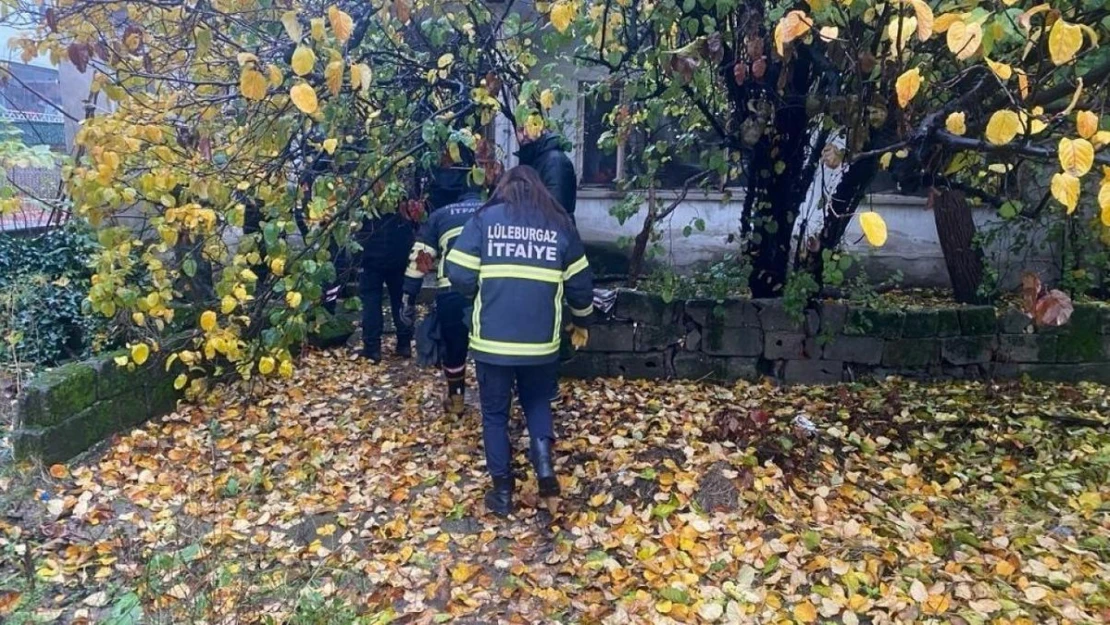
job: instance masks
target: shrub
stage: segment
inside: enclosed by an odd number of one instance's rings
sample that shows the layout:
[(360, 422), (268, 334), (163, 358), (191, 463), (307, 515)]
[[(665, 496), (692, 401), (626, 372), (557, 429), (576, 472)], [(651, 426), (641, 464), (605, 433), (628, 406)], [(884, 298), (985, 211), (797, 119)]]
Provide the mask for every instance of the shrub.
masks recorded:
[(90, 284), (91, 270), (88, 265), (89, 259), (99, 247), (91, 230), (83, 223), (72, 222), (66, 226), (34, 237), (0, 236), (0, 360), (2, 364), (22, 363), (34, 366), (49, 366), (68, 359), (84, 356), (106, 339), (107, 328), (103, 320), (84, 314), (82, 309)]

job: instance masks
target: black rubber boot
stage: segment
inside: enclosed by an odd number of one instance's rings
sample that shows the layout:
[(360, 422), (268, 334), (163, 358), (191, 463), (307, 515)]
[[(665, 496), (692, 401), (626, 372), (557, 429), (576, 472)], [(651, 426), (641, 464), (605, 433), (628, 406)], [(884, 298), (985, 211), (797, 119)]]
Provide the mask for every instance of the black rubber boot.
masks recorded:
[(447, 392), (444, 398), (444, 407), (447, 414), (456, 416), (464, 414), (465, 408), (465, 385), (464, 372), (455, 374), (445, 371), (444, 373), (447, 383)]
[(539, 494), (542, 497), (553, 497), (560, 495), (560, 488), (555, 473), (552, 449), (553, 441), (547, 438), (532, 438), (530, 442), (530, 457), (537, 477)]
[(379, 364), (382, 359), (380, 348), (376, 350), (372, 349), (368, 349), (364, 348), (364, 349), (360, 351), (360, 356), (365, 359), (368, 360), (374, 364)]
[(514, 481), (512, 477), (502, 478), (495, 477), (493, 480), (493, 486), (491, 490), (487, 492), (484, 499), (486, 507), (489, 511), (495, 515), (503, 518), (507, 517), (511, 514), (513, 505), (512, 501), (514, 486)]

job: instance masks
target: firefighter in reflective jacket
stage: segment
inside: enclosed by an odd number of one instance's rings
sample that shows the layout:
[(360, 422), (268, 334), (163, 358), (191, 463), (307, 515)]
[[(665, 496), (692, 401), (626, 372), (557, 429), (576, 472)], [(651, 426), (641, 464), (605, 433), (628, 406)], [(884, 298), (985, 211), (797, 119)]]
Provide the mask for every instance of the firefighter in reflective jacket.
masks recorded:
[(484, 500), (492, 513), (505, 517), (511, 512), (514, 485), (508, 424), (512, 390), (515, 384), (530, 436), (530, 455), (542, 498), (559, 494), (552, 453), (554, 438), (550, 397), (557, 373), (564, 298), (569, 306), (576, 344), (583, 344), (592, 310), (592, 277), (583, 247), (569, 216), (551, 196), (534, 170), (523, 165), (506, 172), (493, 195), (472, 217), (447, 257), (446, 269), (453, 288), (473, 301), (469, 345), (476, 364), (483, 417), (483, 436), (487, 467), (494, 483)]
[(444, 407), (449, 414), (462, 414), (465, 406), (465, 370), (468, 347), (468, 330), (464, 321), (465, 310), (469, 303), (463, 295), (450, 289), (451, 285), (445, 274), (444, 260), (465, 225), (481, 204), (481, 188), (470, 183), (469, 168), (458, 167), (437, 169), (432, 181), (433, 194), (437, 197), (453, 197), (453, 203), (435, 208), (423, 226), (410, 254), (408, 266), (405, 273), (403, 318), (408, 325), (415, 324), (415, 303), (424, 281), (424, 274), (434, 270), (437, 278), (436, 315), (443, 344), (442, 366), (447, 384)]

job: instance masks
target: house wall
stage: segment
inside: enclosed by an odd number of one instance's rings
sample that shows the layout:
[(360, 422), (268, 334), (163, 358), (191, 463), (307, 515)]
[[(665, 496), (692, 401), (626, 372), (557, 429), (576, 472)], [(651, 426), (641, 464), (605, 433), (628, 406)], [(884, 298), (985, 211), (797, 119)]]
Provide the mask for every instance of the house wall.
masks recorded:
[[(876, 192), (866, 198), (859, 210), (874, 210), (882, 215), (888, 227), (888, 242), (881, 248), (876, 249), (867, 244), (855, 219), (850, 223), (844, 243), (847, 250), (861, 257), (863, 267), (875, 279), (884, 280), (900, 272), (902, 277), (901, 285), (908, 287), (946, 287), (950, 284), (932, 213), (926, 206), (925, 197)], [(691, 191), (662, 227), (662, 255), (656, 257), (656, 262), (664, 262), (683, 272), (740, 250), (734, 238), (739, 233), (742, 193), (734, 193), (729, 200), (723, 194)], [(639, 232), (643, 222), (642, 213), (620, 225), (609, 210), (623, 199), (623, 193), (613, 188), (580, 186), (575, 216), (580, 233), (605, 273), (619, 273), (627, 267), (628, 240)], [(564, 134), (576, 147), (570, 154), (581, 177), (582, 168), (581, 151), (583, 140), (581, 83), (604, 79), (604, 73), (596, 68), (587, 68), (574, 65), (567, 54), (555, 61), (558, 73), (569, 78), (554, 86), (564, 96), (548, 115), (561, 126)], [(823, 192), (832, 192), (845, 168), (830, 171), (822, 166), (808, 195), (798, 222), (798, 229), (805, 222), (809, 233), (819, 229), (823, 218), (819, 205)], [(1000, 267), (1002, 285), (1008, 288), (1019, 284), (1021, 271), (1034, 270), (1052, 274), (1052, 269), (1042, 254), (1033, 255)], [(505, 118), (498, 118), (496, 140), (509, 168), (516, 164), (515, 153), (517, 147), (511, 126)], [(972, 208), (973, 218), (980, 227), (989, 226), (999, 219), (991, 208)], [(705, 221), (706, 230), (683, 237), (683, 228), (699, 218)], [(664, 201), (677, 198), (675, 191), (661, 191), (658, 196)]]

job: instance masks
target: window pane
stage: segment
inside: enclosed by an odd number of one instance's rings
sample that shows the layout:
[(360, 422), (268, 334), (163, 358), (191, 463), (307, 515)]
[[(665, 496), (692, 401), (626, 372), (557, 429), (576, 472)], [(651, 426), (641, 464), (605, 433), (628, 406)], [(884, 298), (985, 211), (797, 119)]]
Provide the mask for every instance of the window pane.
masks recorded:
[(606, 118), (614, 109), (620, 99), (618, 90), (610, 90), (604, 93), (596, 90), (589, 90), (589, 85), (582, 85), (587, 92), (583, 104), (583, 121), (582, 171), (581, 180), (584, 185), (602, 185), (614, 183), (617, 176), (617, 155), (615, 150), (605, 151), (599, 145), (602, 134), (608, 129)]

